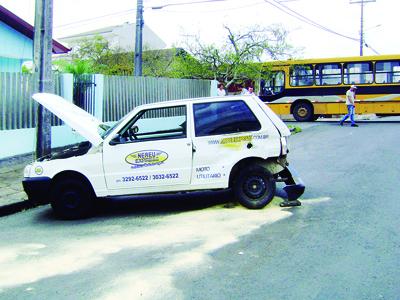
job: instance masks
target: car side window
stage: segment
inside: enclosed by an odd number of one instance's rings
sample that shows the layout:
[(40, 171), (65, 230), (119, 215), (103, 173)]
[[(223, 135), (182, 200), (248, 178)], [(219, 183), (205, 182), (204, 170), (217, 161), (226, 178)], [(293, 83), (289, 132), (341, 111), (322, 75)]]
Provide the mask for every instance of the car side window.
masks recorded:
[(251, 131), (257, 131), (261, 129), (261, 125), (253, 113), (249, 108), (244, 101), (226, 101), (222, 102), (215, 102), (194, 104), (193, 107), (194, 111), (195, 131), (196, 136), (200, 136), (215, 135)]
[(120, 133), (121, 142), (131, 142), (147, 140), (172, 139), (179, 138), (185, 138), (187, 135), (187, 121), (186, 106), (175, 106), (173, 107), (167, 107), (144, 110), (138, 113), (129, 124), (128, 126), (123, 129)]

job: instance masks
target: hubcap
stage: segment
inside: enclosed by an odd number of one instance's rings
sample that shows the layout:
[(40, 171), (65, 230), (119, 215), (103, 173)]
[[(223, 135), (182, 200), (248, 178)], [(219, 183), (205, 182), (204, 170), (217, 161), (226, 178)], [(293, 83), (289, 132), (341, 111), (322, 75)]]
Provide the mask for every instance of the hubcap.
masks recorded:
[(302, 117), (303, 117), (307, 116), (308, 112), (308, 110), (304, 107), (300, 107), (298, 110), (298, 115)]
[(70, 208), (71, 209), (76, 208), (79, 204), (79, 198), (80, 198), (78, 193), (70, 191), (70, 192), (65, 193), (63, 197), (63, 201), (66, 208)]
[(245, 181), (244, 186), (244, 193), (249, 197), (255, 199), (262, 197), (265, 193), (267, 188), (264, 179), (260, 176), (251, 176)]

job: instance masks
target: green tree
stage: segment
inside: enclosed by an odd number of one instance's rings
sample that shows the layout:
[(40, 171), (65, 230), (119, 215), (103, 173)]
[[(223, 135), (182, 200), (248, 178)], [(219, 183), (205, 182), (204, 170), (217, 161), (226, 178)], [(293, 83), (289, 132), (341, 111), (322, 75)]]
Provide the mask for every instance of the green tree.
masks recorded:
[[(118, 48), (111, 48), (107, 40), (100, 36), (82, 39), (74, 49), (70, 60), (59, 60), (54, 63), (60, 72), (68, 72), (76, 74), (92, 73), (96, 73), (108, 75), (132, 75), (134, 72), (134, 52), (127, 52)], [(176, 56), (178, 50), (174, 49), (152, 50), (143, 49), (143, 76), (162, 77), (166, 77), (170, 76), (172, 64)]]
[(97, 63), (101, 63), (107, 56), (113, 53), (107, 40), (101, 36), (98, 35), (92, 38), (84, 38), (80, 40), (76, 47), (74, 47), (72, 54), (72, 58), (74, 59), (87, 60), (92, 61)]
[(225, 25), (226, 35), (221, 45), (209, 44), (204, 44), (197, 36), (185, 42), (185, 48), (189, 51), (190, 56), (180, 57), (174, 68), (175, 74), (183, 77), (215, 79), (225, 83), (227, 88), (234, 83), (241, 83), (249, 79), (256, 80), (260, 78), (261, 70), (265, 71), (263, 66), (260, 62), (270, 59), (281, 59), (291, 57), (295, 51), (287, 42), (287, 37), (288, 33), (283, 27), (276, 25), (265, 28), (257, 27), (247, 28), (240, 31), (235, 31), (230, 27)]
[(62, 59), (58, 60), (55, 60), (53, 63), (54, 69), (59, 72), (64, 73), (71, 73), (77, 75), (96, 73), (94, 66), (93, 68), (93, 64), (94, 63), (89, 60), (75, 59), (71, 61), (70, 61)]

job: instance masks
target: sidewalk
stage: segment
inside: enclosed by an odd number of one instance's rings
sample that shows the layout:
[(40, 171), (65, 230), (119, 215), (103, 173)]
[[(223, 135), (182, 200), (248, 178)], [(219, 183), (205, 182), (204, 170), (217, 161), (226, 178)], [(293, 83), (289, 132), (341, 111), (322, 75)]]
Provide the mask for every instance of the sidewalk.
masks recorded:
[(32, 154), (26, 155), (3, 160), (0, 161), (0, 217), (14, 213), (22, 210), (28, 208), (33, 207), (33, 204), (29, 202), (26, 194), (23, 190), (22, 184), (23, 176), (23, 172), (25, 165), (33, 160)]

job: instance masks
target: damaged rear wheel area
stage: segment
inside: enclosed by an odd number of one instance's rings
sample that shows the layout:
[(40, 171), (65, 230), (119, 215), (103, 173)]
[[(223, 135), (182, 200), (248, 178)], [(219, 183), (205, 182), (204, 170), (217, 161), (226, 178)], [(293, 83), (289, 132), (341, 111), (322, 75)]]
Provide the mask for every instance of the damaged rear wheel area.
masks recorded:
[(242, 205), (250, 209), (260, 209), (264, 207), (271, 202), (275, 194), (276, 188), (276, 184), (274, 179), (272, 175), (263, 167), (259, 165), (252, 165), (239, 172), (234, 183), (233, 190), (236, 200)]

